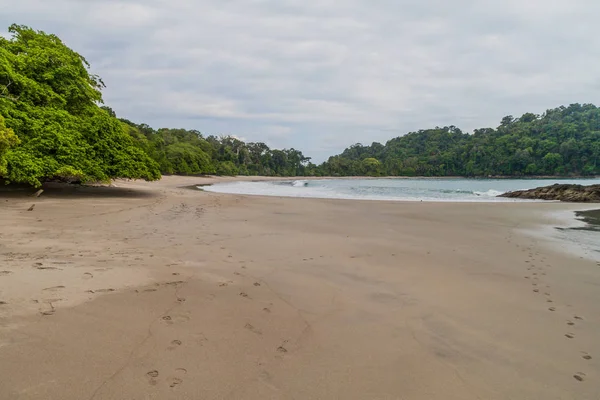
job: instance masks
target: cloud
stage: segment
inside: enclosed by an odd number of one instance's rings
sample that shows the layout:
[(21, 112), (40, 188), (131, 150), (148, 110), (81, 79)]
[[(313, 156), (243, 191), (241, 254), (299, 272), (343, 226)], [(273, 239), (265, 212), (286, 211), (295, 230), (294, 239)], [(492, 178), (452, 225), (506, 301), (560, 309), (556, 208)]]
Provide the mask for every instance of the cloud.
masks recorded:
[(283, 147), (294, 147), (319, 161), (355, 142), (384, 141), (416, 129), (453, 124), (465, 130), (496, 125), (503, 115), (536, 112), (564, 104), (597, 101), (600, 42), (595, 16), (600, 15), (600, 2), (593, 0), (487, 0), (424, 0), (419, 2), (404, 0), (302, 0), (174, 0), (118, 1), (36, 0), (0, 1), (0, 7), (12, 12), (0, 14), (0, 29), (16, 22), (59, 35), (66, 43), (85, 56), (108, 86), (104, 93), (105, 101), (123, 117), (155, 126), (192, 127), (208, 134), (230, 134)]

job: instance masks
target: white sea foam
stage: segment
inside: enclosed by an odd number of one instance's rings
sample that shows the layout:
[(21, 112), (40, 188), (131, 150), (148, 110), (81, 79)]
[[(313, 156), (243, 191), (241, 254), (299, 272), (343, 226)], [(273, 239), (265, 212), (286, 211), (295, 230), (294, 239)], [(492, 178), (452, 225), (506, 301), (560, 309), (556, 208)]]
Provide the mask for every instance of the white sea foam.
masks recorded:
[(308, 181), (304, 180), (295, 180), (297, 181), (293, 181), (292, 184), (293, 187), (304, 187), (308, 186)]
[(492, 197), (496, 197), (506, 192), (504, 192), (492, 189), (490, 189), (484, 192), (478, 191), (474, 191), (473, 193), (478, 196), (485, 196)]
[(341, 179), (307, 180), (298, 180), (251, 182), (238, 182), (217, 184), (203, 187), (205, 191), (239, 194), (270, 196), (375, 200), (412, 201), (491, 202), (507, 202), (532, 201), (497, 197), (499, 195), (508, 191), (534, 188), (560, 182), (565, 183), (576, 182), (582, 184), (590, 184), (599, 182), (600, 180), (555, 180), (465, 179)]
[(223, 183), (204, 187), (203, 190), (225, 193), (271, 196), (375, 200), (417, 201), (492, 202), (502, 202), (529, 201), (525, 200), (502, 198), (497, 196), (508, 191), (526, 189), (549, 185), (558, 182), (588, 184), (596, 183), (600, 180), (517, 180), (501, 179), (495, 180), (481, 179), (477, 180), (473, 179), (329, 179), (325, 180), (301, 180)]

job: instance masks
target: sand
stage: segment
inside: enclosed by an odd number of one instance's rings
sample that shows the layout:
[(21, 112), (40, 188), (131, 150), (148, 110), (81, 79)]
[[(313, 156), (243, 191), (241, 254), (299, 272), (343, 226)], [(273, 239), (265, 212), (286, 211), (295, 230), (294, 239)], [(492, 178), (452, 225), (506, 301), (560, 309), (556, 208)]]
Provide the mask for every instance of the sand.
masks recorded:
[(212, 181), (204, 178), (166, 177), (158, 183), (116, 182), (117, 187), (47, 191), (38, 199), (20, 193), (0, 196), (0, 399), (89, 400), (124, 399), (600, 399), (600, 266), (595, 262), (563, 252), (559, 245), (525, 233), (548, 221), (548, 212), (579, 209), (577, 205), (553, 203), (531, 204), (405, 203), (238, 196), (194, 191), (182, 187)]

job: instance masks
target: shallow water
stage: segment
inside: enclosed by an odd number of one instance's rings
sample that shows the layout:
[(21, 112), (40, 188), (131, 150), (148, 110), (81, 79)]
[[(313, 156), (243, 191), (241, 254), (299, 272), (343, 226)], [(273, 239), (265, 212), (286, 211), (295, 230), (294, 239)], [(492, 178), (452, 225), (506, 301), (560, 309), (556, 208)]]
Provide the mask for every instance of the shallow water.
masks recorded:
[(372, 200), (422, 201), (513, 202), (523, 200), (499, 198), (497, 196), (508, 191), (527, 189), (559, 183), (575, 183), (585, 185), (600, 183), (600, 179), (466, 179), (462, 178), (452, 179), (441, 178), (423, 179), (337, 179), (315, 180), (296, 180), (257, 182), (242, 182), (222, 183), (202, 188), (206, 190), (215, 192), (254, 195), (294, 197), (327, 198)]
[(577, 227), (570, 229), (579, 230), (584, 230), (596, 232), (600, 232), (600, 209), (595, 209), (597, 210), (577, 211), (575, 212), (576, 218), (586, 224), (585, 226)]
[[(578, 256), (600, 262), (600, 209), (588, 209), (583, 211), (556, 213), (553, 215), (563, 221), (560, 225), (546, 231), (547, 236), (558, 241), (566, 246), (568, 252)], [(581, 207), (591, 207), (589, 205)], [(597, 207), (600, 208), (600, 203)]]

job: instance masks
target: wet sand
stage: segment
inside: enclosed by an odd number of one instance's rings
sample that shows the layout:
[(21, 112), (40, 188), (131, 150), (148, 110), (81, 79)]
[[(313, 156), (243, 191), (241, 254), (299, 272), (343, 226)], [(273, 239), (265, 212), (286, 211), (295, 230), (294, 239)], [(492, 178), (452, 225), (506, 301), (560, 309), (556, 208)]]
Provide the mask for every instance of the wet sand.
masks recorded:
[(238, 196), (195, 191), (182, 187), (214, 181), (203, 178), (166, 177), (158, 183), (118, 182), (115, 187), (48, 191), (36, 199), (17, 193), (0, 195), (0, 399), (445, 399), (600, 399), (600, 264), (561, 252), (560, 246), (523, 233), (549, 221), (546, 213), (579, 208), (574, 204), (405, 203)]
[(594, 209), (596, 210), (578, 211), (576, 213), (577, 218), (586, 223), (586, 227), (579, 227), (574, 229), (587, 230), (591, 231), (600, 232), (600, 209)]

